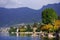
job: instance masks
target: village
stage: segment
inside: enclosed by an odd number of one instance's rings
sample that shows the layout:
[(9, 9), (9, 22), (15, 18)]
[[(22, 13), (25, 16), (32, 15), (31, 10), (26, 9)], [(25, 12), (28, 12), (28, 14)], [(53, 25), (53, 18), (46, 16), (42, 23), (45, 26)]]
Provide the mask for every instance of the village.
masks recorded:
[[(52, 31), (54, 30), (50, 29), (51, 30), (50, 34), (49, 31), (48, 31), (50, 27), (51, 27), (53, 26), (49, 24), (44, 26), (42, 25), (44, 24), (38, 23), (33, 23), (32, 25), (26, 24), (23, 23), (23, 24), (18, 25), (18, 27), (13, 27), (15, 26), (10, 27), (6, 27), (0, 28), (0, 32), (7, 33), (14, 35), (18, 36), (17, 37), (21, 35), (22, 36), (26, 36), (24, 35), (29, 34), (31, 36), (35, 36), (33, 37), (37, 36), (41, 36), (42, 34), (43, 37), (47, 37), (48, 36), (50, 38), (54, 38), (56, 36), (52, 34), (54, 34)], [(55, 29), (56, 31), (59, 27), (60, 29), (60, 22), (59, 24), (60, 20), (56, 20), (54, 28), (55, 27), (54, 31)], [(59, 35), (60, 37), (60, 33), (59, 31)], [(42, 26), (42, 27), (41, 28), (41, 26)], [(49, 26), (49, 27), (48, 28), (48, 26)], [(56, 26), (57, 26), (57, 27), (56, 28)], [(45, 27), (46, 27), (46, 28), (45, 29)]]

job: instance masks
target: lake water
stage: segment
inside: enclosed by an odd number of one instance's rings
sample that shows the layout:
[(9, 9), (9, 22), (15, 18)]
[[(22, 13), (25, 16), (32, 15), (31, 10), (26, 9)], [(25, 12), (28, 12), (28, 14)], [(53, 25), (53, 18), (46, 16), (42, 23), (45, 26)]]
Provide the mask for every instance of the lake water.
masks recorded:
[[(37, 36), (38, 37), (34, 37), (25, 35), (26, 36), (22, 35), (17, 37), (16, 35), (10, 35), (7, 33), (0, 33), (0, 40), (57, 40), (55, 39), (50, 39), (46, 38), (48, 39), (44, 38), (41, 38)], [(60, 40), (60, 39), (59, 38), (59, 40)]]
[(17, 36), (19, 37), (15, 36), (11, 36), (5, 33), (0, 33), (0, 40), (42, 40), (38, 37), (34, 37), (30, 36)]
[(29, 36), (22, 37), (10, 36), (0, 36), (0, 40), (42, 40), (40, 38), (36, 37), (27, 37)]

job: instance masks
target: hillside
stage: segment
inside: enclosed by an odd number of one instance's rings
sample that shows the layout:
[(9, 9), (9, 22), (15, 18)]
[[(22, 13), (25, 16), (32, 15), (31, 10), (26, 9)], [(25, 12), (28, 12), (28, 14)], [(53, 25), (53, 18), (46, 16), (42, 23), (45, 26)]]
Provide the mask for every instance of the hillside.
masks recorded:
[(32, 9), (25, 7), (13, 9), (0, 8), (0, 26), (10, 25), (22, 23), (26, 23), (39, 22), (41, 19), (41, 14), (42, 10), (44, 10), (46, 8), (52, 8), (56, 11), (59, 16), (60, 14), (60, 3), (58, 4), (49, 4), (45, 6), (44, 5), (41, 9), (37, 10)]

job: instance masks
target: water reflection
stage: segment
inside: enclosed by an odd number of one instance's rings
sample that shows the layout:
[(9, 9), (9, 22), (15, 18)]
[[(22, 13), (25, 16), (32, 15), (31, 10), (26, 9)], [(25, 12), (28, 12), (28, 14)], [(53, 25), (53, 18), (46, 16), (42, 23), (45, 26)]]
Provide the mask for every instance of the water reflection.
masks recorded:
[(8, 35), (5, 33), (0, 33), (0, 40), (39, 40), (39, 37), (31, 37), (31, 34), (19, 34), (18, 38), (16, 35), (16, 33), (11, 33), (13, 34), (9, 33), (8, 34), (10, 35)]
[(23, 36), (25, 37), (18, 36), (20, 37), (12, 36), (0, 36), (0, 40), (39, 40), (39, 38), (38, 37), (32, 38), (34, 37)]
[[(18, 38), (16, 34), (17, 33), (14, 33), (7, 35), (9, 33), (5, 34), (7, 33), (0, 33), (0, 40), (56, 40), (56, 38), (50, 39), (47, 37), (43, 38), (43, 37), (36, 36), (38, 37), (32, 37), (31, 34), (18, 34)], [(3, 35), (4, 35), (4, 36), (3, 37)], [(59, 40), (60, 40), (60, 39), (59, 38)]]
[[(41, 38), (41, 40), (57, 40), (57, 38), (52, 38), (44, 37), (46, 38)], [(60, 38), (58, 39), (59, 40), (60, 40)]]

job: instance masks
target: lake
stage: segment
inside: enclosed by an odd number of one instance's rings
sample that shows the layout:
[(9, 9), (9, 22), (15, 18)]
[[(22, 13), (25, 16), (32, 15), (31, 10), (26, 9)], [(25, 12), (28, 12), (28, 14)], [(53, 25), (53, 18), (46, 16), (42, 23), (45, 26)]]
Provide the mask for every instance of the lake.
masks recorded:
[(40, 38), (36, 37), (27, 37), (29, 36), (22, 37), (10, 36), (0, 36), (0, 40), (42, 40)]
[(17, 36), (19, 37), (15, 36), (12, 36), (6, 33), (0, 33), (0, 40), (42, 40), (38, 37), (34, 37), (30, 36)]
[[(24, 35), (26, 36), (22, 35), (18, 36), (18, 37), (15, 35), (10, 35), (7, 33), (0, 33), (0, 40), (55, 40), (57, 39), (53, 39), (43, 38), (38, 37), (40, 36), (33, 37), (30, 35), (31, 36), (28, 35)], [(60, 39), (59, 38), (59, 40), (60, 40)]]

